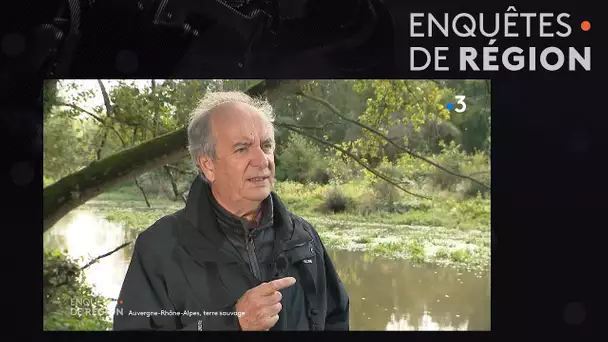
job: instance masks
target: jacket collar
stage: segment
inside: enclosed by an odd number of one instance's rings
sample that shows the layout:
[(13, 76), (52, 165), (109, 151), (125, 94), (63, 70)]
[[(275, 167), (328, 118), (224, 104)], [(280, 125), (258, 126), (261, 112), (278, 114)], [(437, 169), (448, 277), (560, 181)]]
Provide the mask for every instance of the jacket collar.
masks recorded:
[(261, 208), (255, 223), (250, 222), (229, 212), (219, 204), (213, 195), (209, 186), (208, 186), (203, 190), (206, 196), (210, 201), (214, 213), (220, 223), (220, 228), (224, 230), (224, 233), (231, 235), (235, 235), (242, 239), (243, 239), (245, 234), (251, 233), (256, 234), (262, 230), (273, 226), (273, 220), (274, 212), (272, 204), (272, 196), (268, 196), (261, 204)]
[[(221, 232), (210, 199), (205, 192), (210, 190), (210, 185), (198, 175), (195, 179), (192, 184), (189, 191), (184, 212), (186, 219), (195, 229), (186, 233), (183, 239), (184, 243), (189, 246), (195, 246), (196, 251), (206, 250), (211, 253), (210, 249), (205, 247), (200, 235), (202, 235), (213, 245), (214, 255), (226, 254), (227, 248), (222, 248), (226, 242), (225, 238)], [(271, 192), (272, 205), (273, 209), (273, 226), (276, 227), (276, 249), (283, 249), (284, 244), (291, 242), (288, 245), (304, 240), (311, 239), (310, 234), (300, 229), (296, 228), (289, 212), (275, 192)]]

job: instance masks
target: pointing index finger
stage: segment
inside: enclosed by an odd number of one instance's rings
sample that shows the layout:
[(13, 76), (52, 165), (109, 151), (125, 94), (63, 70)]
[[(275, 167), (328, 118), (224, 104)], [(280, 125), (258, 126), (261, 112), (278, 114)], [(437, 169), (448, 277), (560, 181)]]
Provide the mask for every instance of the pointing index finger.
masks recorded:
[(266, 283), (264, 290), (265, 294), (271, 294), (282, 289), (289, 287), (295, 284), (297, 280), (293, 277), (285, 277), (283, 278), (274, 280), (270, 282)]

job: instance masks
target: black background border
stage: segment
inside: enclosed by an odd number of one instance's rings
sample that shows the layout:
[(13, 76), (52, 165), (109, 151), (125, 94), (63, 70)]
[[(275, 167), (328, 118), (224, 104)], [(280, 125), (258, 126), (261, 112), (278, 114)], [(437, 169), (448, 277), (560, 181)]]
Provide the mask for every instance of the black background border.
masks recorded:
[[(187, 64), (177, 71), (174, 65), (146, 63), (150, 55), (138, 54), (140, 69), (132, 74), (122, 73), (115, 65), (115, 50), (137, 40), (136, 32), (124, 32), (115, 47), (94, 43), (99, 62), (78, 67), (66, 78), (168, 78), (172, 76), (194, 78), (403, 78), (409, 79), (488, 78), (492, 79), (492, 197), (492, 334), (524, 338), (548, 338), (547, 334), (570, 338), (591, 336), (592, 287), (598, 280), (590, 277), (599, 273), (593, 262), (599, 259), (599, 250), (591, 242), (601, 241), (595, 232), (606, 226), (604, 214), (607, 208), (605, 177), (608, 173), (602, 163), (608, 160), (605, 139), (605, 78), (605, 48), (599, 41), (605, 25), (599, 18), (599, 3), (582, 2), (535, 4), (524, 2), (468, 4), (443, 1), (412, 1), (387, 0), (385, 4), (393, 19), (394, 32), (389, 49), (380, 51), (393, 60), (378, 69), (345, 74), (335, 70), (313, 54), (306, 55), (282, 68), (272, 68), (273, 61), (247, 75), (237, 69), (213, 68), (192, 70)], [(4, 71), (0, 75), (5, 105), (0, 120), (3, 131), (0, 147), (6, 162), (2, 163), (5, 201), (2, 227), (6, 228), (3, 256), (7, 302), (5, 331), (16, 329), (19, 336), (33, 336), (41, 331), (41, 300), (35, 294), (40, 290), (41, 246), (42, 197), (41, 110), (40, 90), (44, 74), (32, 73), (22, 59), (3, 56)], [(531, 46), (592, 46), (592, 71), (480, 72), (408, 72), (408, 48), (412, 45), (432, 47), (435, 41), (408, 39), (407, 17), (409, 12), (488, 13), (504, 13), (511, 4), (521, 12), (571, 13), (573, 24), (588, 19), (592, 24), (592, 30), (583, 33), (574, 24), (572, 37), (566, 39), (549, 41), (538, 38), (513, 43), (500, 38), (496, 44), (502, 48), (512, 45)], [(15, 24), (6, 32), (18, 32), (28, 38), (33, 25), (27, 18), (36, 20), (37, 8), (25, 5), (13, 15), (8, 19)], [(386, 332), (388, 338), (482, 338), (489, 337), (486, 333), (413, 333), (404, 336)], [(87, 338), (118, 337), (118, 333), (44, 333), (46, 337), (83, 339)], [(455, 47), (466, 44), (480, 49), (488, 43), (486, 38), (475, 40), (452, 39), (439, 45)], [(570, 324), (573, 315), (583, 318), (581, 324)], [(184, 338), (188, 336), (169, 335), (162, 338)], [(166, 51), (168, 60), (177, 51)], [(139, 339), (143, 336), (124, 334), (130, 338)], [(305, 337), (296, 333), (288, 338)], [(12, 316), (18, 326), (12, 326)]]

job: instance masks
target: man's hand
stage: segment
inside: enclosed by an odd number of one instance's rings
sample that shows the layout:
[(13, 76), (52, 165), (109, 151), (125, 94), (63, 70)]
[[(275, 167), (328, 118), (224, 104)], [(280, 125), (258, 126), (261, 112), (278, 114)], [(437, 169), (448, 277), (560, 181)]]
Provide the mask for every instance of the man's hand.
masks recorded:
[(292, 277), (287, 277), (260, 284), (256, 287), (248, 290), (237, 302), (235, 306), (236, 311), (244, 313), (242, 316), (238, 316), (240, 326), (242, 331), (264, 331), (268, 330), (276, 324), (279, 318), (278, 314), (282, 308), (281, 302), (282, 296), (279, 290), (292, 286), (297, 280)]

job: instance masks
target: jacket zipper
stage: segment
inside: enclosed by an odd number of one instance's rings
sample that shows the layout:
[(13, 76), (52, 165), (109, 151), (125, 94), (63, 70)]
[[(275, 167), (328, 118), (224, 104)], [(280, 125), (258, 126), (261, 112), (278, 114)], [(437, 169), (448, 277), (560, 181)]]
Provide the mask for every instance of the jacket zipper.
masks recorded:
[(255, 252), (255, 246), (252, 232), (250, 232), (250, 233), (246, 235), (247, 243), (247, 248), (250, 264), (255, 277), (259, 280), (261, 281), (261, 274), (257, 258)]

